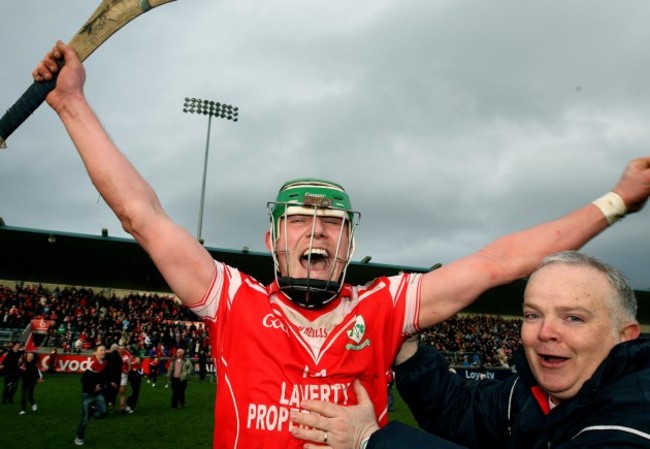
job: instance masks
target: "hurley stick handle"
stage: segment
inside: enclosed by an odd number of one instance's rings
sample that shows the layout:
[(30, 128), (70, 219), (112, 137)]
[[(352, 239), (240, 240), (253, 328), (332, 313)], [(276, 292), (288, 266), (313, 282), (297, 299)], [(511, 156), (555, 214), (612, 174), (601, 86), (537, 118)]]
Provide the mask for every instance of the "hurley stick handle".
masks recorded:
[[(82, 62), (104, 42), (118, 30), (135, 18), (153, 8), (176, 0), (103, 0), (99, 6), (87, 21), (75, 35), (69, 43), (76, 52)], [(52, 80), (40, 82), (34, 82), (23, 94), (13, 106), (9, 108), (0, 121), (0, 148), (6, 148), (6, 140), (45, 100), (48, 94), (56, 86), (56, 75)]]

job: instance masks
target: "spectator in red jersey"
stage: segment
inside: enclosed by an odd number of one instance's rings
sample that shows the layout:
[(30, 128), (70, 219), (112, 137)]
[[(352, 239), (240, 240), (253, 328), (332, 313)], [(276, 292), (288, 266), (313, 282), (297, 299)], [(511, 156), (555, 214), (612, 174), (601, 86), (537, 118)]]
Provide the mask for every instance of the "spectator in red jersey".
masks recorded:
[(153, 358), (152, 356), (149, 366), (149, 378), (152, 387), (155, 387), (156, 385), (157, 380), (159, 371), (160, 364), (160, 360), (158, 356), (154, 356)]
[(128, 382), (131, 388), (130, 396), (127, 399), (126, 412), (131, 413), (135, 411), (139, 398), (143, 373), (142, 360), (138, 356), (131, 358), (130, 369), (128, 376)]
[(51, 350), (50, 354), (46, 357), (45, 362), (47, 369), (48, 374), (52, 374), (56, 372), (56, 365), (58, 357), (58, 352), (56, 348), (55, 348)]
[(126, 407), (126, 392), (129, 378), (129, 374), (131, 370), (131, 354), (126, 349), (123, 345), (118, 345), (118, 352), (122, 360), (120, 381), (118, 393), (119, 399), (120, 413), (124, 414), (127, 412)]
[(86, 429), (92, 416), (96, 418), (102, 418), (106, 412), (106, 403), (103, 394), (107, 387), (110, 381), (107, 376), (107, 364), (105, 360), (106, 352), (105, 346), (101, 345), (96, 347), (89, 368), (85, 370), (81, 378), (82, 388), (82, 416), (77, 429), (76, 436), (74, 440), (75, 445), (81, 446), (85, 444)]

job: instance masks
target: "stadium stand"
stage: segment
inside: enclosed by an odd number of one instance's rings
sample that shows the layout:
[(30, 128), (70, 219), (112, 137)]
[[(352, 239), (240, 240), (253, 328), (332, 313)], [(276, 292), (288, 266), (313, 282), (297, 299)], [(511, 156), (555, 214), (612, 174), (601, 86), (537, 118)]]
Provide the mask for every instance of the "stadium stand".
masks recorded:
[[(110, 237), (105, 232), (100, 236), (94, 236), (9, 227), (3, 224), (0, 228), (0, 246), (5, 257), (0, 258), (0, 344), (24, 338), (32, 320), (37, 318), (52, 322), (45, 334), (34, 335), (37, 346), (60, 348), (65, 351), (83, 351), (100, 341), (108, 345), (121, 342), (127, 345), (133, 354), (148, 355), (166, 353), (173, 348), (182, 347), (194, 355), (208, 340), (201, 323), (170, 294), (168, 287), (147, 255), (133, 240)], [(517, 344), (520, 321), (521, 301), (525, 280), (488, 291), (461, 314), (422, 333), (422, 343), (432, 344), (446, 353), (454, 366), (475, 368), (483, 366), (507, 368), (509, 355)], [(273, 267), (270, 255), (243, 250), (239, 251), (208, 248), (213, 257), (252, 275), (265, 284), (272, 280)], [(425, 272), (430, 269), (361, 262), (352, 262), (348, 271), (348, 282), (362, 284), (378, 276), (391, 275), (404, 271)], [(646, 333), (650, 322), (650, 292), (636, 291), (639, 302), (639, 319)]]

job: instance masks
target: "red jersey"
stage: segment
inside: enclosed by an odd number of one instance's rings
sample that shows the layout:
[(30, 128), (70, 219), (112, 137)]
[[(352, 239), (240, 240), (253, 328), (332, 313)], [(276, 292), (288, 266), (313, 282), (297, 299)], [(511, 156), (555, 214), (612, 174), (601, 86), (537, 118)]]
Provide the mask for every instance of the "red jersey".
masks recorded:
[(121, 354), (122, 364), (121, 372), (124, 374), (128, 374), (131, 369), (131, 355), (128, 351), (124, 350), (123, 354)]
[(133, 371), (139, 371), (142, 367), (142, 362), (140, 358), (138, 357), (134, 357), (130, 359), (130, 370)]
[(373, 401), (380, 425), (387, 424), (387, 386), (393, 361), (405, 336), (417, 332), (421, 274), (409, 274), (379, 278), (365, 286), (344, 285), (338, 298), (321, 310), (309, 310), (296, 305), (280, 293), (276, 282), (266, 287), (232, 267), (216, 262), (217, 273), (205, 298), (191, 310), (203, 318), (209, 329), (214, 360), (217, 368), (217, 386), (213, 448), (220, 449), (279, 448), (283, 449), (302, 448), (303, 442), (290, 435), (289, 411), (300, 409), (299, 402), (303, 399), (327, 400), (342, 405), (357, 404), (352, 385), (355, 379), (360, 379)]

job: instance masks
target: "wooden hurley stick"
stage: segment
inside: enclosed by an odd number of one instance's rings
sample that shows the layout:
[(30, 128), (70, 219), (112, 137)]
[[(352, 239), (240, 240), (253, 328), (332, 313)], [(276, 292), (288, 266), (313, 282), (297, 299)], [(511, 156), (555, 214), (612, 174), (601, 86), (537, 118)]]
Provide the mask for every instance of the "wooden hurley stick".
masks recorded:
[[(122, 27), (137, 17), (158, 6), (171, 2), (176, 0), (102, 0), (102, 2), (86, 22), (68, 43), (74, 48), (82, 62), (89, 56), (104, 42)], [(56, 73), (51, 80), (33, 83), (23, 94), (13, 106), (9, 108), (0, 120), (0, 148), (6, 148), (6, 139), (44, 102), (47, 95), (56, 86)]]

